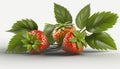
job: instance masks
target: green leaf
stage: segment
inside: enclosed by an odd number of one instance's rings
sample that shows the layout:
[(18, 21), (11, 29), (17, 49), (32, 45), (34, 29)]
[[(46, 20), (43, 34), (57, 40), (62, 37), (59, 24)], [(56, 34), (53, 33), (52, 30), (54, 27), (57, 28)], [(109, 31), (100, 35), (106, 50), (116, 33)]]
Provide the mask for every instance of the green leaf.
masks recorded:
[(95, 33), (99, 33), (108, 29), (108, 28), (112, 28), (113, 26), (116, 22), (118, 18), (117, 14), (109, 12), (101, 12), (99, 13), (100, 12), (93, 14), (90, 18), (88, 23), (87, 24), (87, 30), (90, 32)]
[(42, 43), (41, 42), (40, 40), (35, 40), (35, 41), (34, 45), (38, 45)]
[(55, 3), (54, 4), (54, 10), (56, 21), (59, 23), (72, 23), (72, 17), (68, 10), (62, 6)]
[(89, 4), (86, 6), (81, 10), (80, 11), (77, 15), (76, 18), (76, 24), (78, 28), (83, 29), (86, 25), (88, 23), (88, 19), (90, 15), (90, 4)]
[(10, 41), (7, 49), (6, 52), (11, 53), (22, 53), (26, 51), (26, 49), (27, 48), (23, 47), (23, 44), (21, 40), (25, 39), (24, 38), (22, 35), (18, 34), (17, 34), (14, 36), (13, 37)]
[(27, 48), (27, 52), (30, 52), (32, 48), (32, 46), (30, 44), (26, 46)]
[(36, 40), (37, 36), (37, 34), (36, 34), (32, 36), (31, 39), (32, 41)]
[(79, 31), (76, 30), (72, 31), (72, 32), (76, 38), (80, 39), (84, 39), (86, 35), (86, 32), (84, 31), (80, 33)]
[(71, 37), (70, 42), (77, 42), (77, 38), (72, 38)]
[(93, 34), (91, 35), (86, 37), (86, 40), (90, 47), (94, 49), (97, 49), (100, 50), (98, 49), (103, 50), (108, 50), (106, 49), (116, 50), (117, 49), (114, 41), (110, 35), (104, 32), (100, 33)]
[(56, 24), (56, 30), (60, 30), (60, 29), (65, 27), (64, 24)]
[(46, 35), (48, 39), (50, 44), (53, 44), (55, 42), (53, 38), (52, 34), (55, 28), (55, 25), (51, 24), (46, 24), (44, 28), (44, 31), (43, 31)]
[(85, 40), (86, 32), (84, 31), (80, 33), (79, 31), (75, 30), (71, 32), (73, 33), (75, 37), (70, 39), (71, 42), (77, 42), (78, 49), (79, 48), (81, 48), (83, 43), (86, 47), (87, 44)]
[(26, 35), (27, 40), (31, 40), (31, 36), (28, 31)]
[(86, 46), (87, 46), (87, 41), (86, 43), (85, 39), (81, 39), (80, 41)]
[(82, 43), (81, 42), (77, 42), (78, 49), (79, 48), (83, 47), (82, 46)]
[(8, 30), (8, 32), (17, 33), (22, 31), (23, 30), (30, 31), (39, 29), (38, 28), (38, 27), (36, 23), (31, 19), (23, 19), (21, 20), (16, 22), (12, 27), (12, 29)]
[(23, 44), (26, 44), (24, 45), (29, 44), (28, 40), (26, 39), (22, 39), (24, 40), (21, 40)]
[(74, 36), (78, 38), (80, 35), (79, 31), (75, 30), (71, 32), (75, 35)]
[(32, 45), (32, 48), (37, 51), (39, 51), (39, 49), (38, 45)]
[(81, 39), (85, 39), (86, 33), (85, 31), (84, 31), (80, 33), (79, 38)]

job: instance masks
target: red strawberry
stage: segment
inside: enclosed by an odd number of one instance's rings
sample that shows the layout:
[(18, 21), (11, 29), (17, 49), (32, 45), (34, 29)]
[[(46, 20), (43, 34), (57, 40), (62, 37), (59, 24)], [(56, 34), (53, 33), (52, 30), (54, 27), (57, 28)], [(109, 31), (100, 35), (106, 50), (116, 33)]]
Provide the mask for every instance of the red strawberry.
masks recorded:
[(59, 44), (62, 44), (64, 38), (67, 33), (76, 29), (75, 28), (73, 25), (68, 25), (68, 27), (64, 25), (63, 27), (62, 25), (60, 26), (56, 29), (55, 30), (53, 33), (53, 37), (55, 41)]
[(23, 46), (27, 47), (27, 51), (33, 53), (41, 52), (45, 50), (47, 47), (48, 49), (49, 44), (48, 40), (46, 36), (42, 31), (38, 30), (34, 30), (30, 32), (27, 34), (27, 39), (21, 41), (26, 45)]
[[(85, 42), (83, 37), (86, 37), (84, 36), (85, 34), (86, 33), (80, 33), (82, 34), (78, 33), (80, 32), (74, 31), (72, 32), (67, 33), (63, 41), (62, 48), (63, 50), (69, 53), (76, 54), (78, 54), (82, 52), (84, 48), (84, 44)], [(84, 35), (83, 35), (83, 34), (84, 34)]]

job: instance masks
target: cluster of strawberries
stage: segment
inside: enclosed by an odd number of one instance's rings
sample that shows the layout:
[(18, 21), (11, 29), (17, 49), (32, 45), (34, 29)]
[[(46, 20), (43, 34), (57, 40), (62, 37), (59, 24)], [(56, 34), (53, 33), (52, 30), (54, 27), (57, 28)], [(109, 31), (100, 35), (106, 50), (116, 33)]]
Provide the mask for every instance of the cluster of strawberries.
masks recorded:
[[(61, 47), (64, 51), (75, 54), (78, 54), (83, 51), (84, 45), (81, 45), (83, 46), (79, 48), (76, 42), (74, 42), (70, 41), (70, 39), (75, 37), (75, 34), (74, 36), (73, 31), (75, 31), (75, 27), (72, 25), (68, 27), (64, 27), (64, 29), (63, 30), (59, 30), (62, 28), (58, 29), (55, 29), (53, 33), (53, 37), (55, 41), (56, 41), (59, 46), (60, 49)], [(43, 51), (49, 47), (49, 42), (47, 38), (46, 33), (45, 35), (42, 31), (38, 30), (34, 30), (29, 33), (31, 35), (29, 36), (37, 35), (36, 40), (38, 40), (42, 42), (37, 46), (39, 47), (39, 51), (34, 50), (34, 48), (31, 49), (31, 53), (34, 53)]]

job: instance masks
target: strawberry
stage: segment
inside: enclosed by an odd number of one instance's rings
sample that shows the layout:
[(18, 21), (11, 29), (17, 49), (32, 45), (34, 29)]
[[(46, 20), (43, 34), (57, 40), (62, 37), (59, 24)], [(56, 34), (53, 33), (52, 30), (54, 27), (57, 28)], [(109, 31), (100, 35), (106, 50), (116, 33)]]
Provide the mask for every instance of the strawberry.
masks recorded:
[(67, 33), (63, 41), (62, 48), (63, 50), (69, 53), (76, 54), (78, 54), (82, 52), (84, 48), (84, 45), (86, 45), (84, 38), (86, 33), (85, 32), (81, 33), (80, 33), (77, 31), (74, 31)]
[(75, 30), (75, 27), (71, 24), (59, 24), (57, 28), (55, 29), (53, 33), (53, 37), (56, 42), (61, 45), (66, 34), (71, 31)]
[(27, 38), (21, 41), (24, 43), (24, 47), (27, 47), (27, 52), (34, 53), (42, 52), (43, 51), (47, 48), (48, 48), (49, 44), (48, 40), (46, 36), (42, 31), (38, 30), (34, 30), (32, 31), (27, 34)]

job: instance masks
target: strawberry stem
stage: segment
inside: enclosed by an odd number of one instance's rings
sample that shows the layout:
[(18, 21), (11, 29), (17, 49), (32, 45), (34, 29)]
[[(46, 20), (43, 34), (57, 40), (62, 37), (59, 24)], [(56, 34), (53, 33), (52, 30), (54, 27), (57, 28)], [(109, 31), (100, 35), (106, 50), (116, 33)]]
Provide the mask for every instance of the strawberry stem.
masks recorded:
[(82, 28), (84, 29), (80, 29), (80, 33), (84, 32), (85, 30), (86, 32), (86, 28)]
[(57, 27), (56, 30), (62, 29), (63, 30), (65, 28), (69, 28), (74, 24), (70, 24), (66, 23), (64, 24), (56, 24), (55, 26)]
[(26, 35), (26, 39), (21, 40), (24, 45), (24, 48), (25, 46), (27, 48), (27, 52), (29, 52), (33, 49), (37, 51), (39, 51), (38, 45), (42, 43), (41, 42), (40, 40), (36, 40), (37, 36), (37, 34), (31, 36), (28, 32)]

